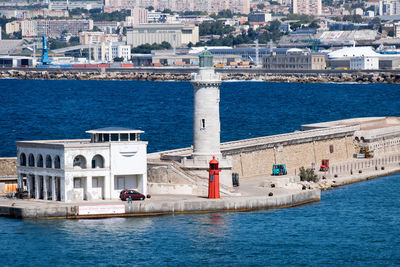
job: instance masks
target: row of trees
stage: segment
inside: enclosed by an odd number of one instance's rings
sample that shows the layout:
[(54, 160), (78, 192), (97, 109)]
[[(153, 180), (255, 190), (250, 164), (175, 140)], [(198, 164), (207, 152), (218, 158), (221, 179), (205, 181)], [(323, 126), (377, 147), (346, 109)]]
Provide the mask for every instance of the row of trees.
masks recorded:
[(151, 44), (146, 44), (140, 45), (136, 47), (131, 49), (131, 52), (134, 53), (150, 54), (152, 50), (156, 50), (169, 49), (172, 47), (171, 44), (165, 41), (164, 41), (160, 44), (155, 43)]

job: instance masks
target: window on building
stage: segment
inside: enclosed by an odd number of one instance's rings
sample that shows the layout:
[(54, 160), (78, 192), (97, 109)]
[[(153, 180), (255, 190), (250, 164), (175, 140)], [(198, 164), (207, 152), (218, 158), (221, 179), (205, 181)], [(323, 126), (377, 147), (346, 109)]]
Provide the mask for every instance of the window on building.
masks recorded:
[(118, 141), (118, 134), (111, 134), (111, 141)]
[(37, 160), (37, 167), (43, 167), (43, 159), (42, 155), (39, 154)]
[(120, 134), (120, 141), (128, 141), (128, 134), (126, 133), (122, 133), (124, 134)]
[(57, 154), (54, 159), (54, 168), (59, 169), (60, 169), (60, 158)]
[(333, 153), (334, 151), (334, 146), (332, 145), (329, 146), (330, 153)]
[(26, 157), (24, 153), (21, 153), (20, 158), (20, 166), (26, 166)]
[(81, 178), (74, 178), (74, 188), (82, 188), (82, 183)]
[(34, 167), (35, 165), (35, 160), (33, 154), (30, 154), (28, 158), (28, 164), (30, 167)]
[(205, 119), (201, 119), (201, 127), (200, 125), (201, 129), (205, 129), (206, 125), (205, 127)]

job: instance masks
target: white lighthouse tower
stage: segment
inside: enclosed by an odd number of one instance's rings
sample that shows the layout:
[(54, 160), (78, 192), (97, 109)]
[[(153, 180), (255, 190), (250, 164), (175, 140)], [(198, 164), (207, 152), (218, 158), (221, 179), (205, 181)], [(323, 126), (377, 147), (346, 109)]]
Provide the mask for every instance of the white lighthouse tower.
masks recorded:
[(199, 69), (198, 73), (192, 75), (191, 82), (194, 88), (193, 134), (193, 151), (191, 155), (185, 156), (182, 160), (183, 168), (203, 178), (208, 179), (209, 162), (215, 157), (219, 161), (220, 177), (220, 184), (226, 188), (232, 188), (232, 162), (231, 157), (223, 157), (220, 148), (220, 116), (219, 112), (220, 92), (219, 87), (221, 83), (221, 78), (219, 74), (215, 73), (213, 66), (213, 56), (206, 48), (199, 56)]
[(194, 103), (193, 126), (193, 154), (192, 156), (194, 160), (211, 160), (214, 155), (219, 160), (221, 159), (220, 142), (220, 120), (219, 111), (220, 93), (219, 88), (221, 81), (220, 75), (215, 72), (213, 68), (213, 55), (206, 49), (199, 55), (199, 64), (200, 68), (198, 74), (193, 74), (191, 82), (194, 88)]

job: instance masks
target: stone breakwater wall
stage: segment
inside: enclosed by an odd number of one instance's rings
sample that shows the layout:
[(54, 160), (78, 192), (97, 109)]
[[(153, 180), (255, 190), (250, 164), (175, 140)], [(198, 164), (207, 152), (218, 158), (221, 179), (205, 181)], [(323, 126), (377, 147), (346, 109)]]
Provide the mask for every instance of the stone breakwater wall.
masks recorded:
[[(149, 69), (115, 70), (95, 69), (77, 70), (73, 69), (69, 70), (57, 69), (41, 70), (43, 69), (8, 69), (0, 70), (0, 78), (29, 79), (56, 79), (91, 80), (133, 80), (156, 81), (189, 81), (191, 78), (191, 72), (196, 72), (196, 69), (186, 69)], [(285, 72), (279, 73), (267, 73), (259, 69), (252, 71), (250, 69), (245, 71), (241, 70), (217, 70), (221, 75), (223, 80), (257, 80), (269, 82), (317, 83), (338, 82), (371, 83), (391, 83), (400, 84), (400, 73), (396, 72), (352, 72), (346, 73), (323, 71), (316, 72), (294, 73)]]
[[(147, 216), (152, 215), (191, 213), (215, 212), (232, 211), (246, 211), (260, 209), (270, 209), (291, 207), (305, 204), (320, 201), (321, 194), (319, 189), (311, 189), (289, 194), (274, 196), (240, 197), (234, 197), (215, 199), (198, 198), (187, 200), (148, 200), (139, 202), (127, 203), (116, 202), (115, 204), (125, 204), (125, 213), (113, 214), (89, 215), (79, 215), (79, 206), (68, 204), (64, 205), (60, 204), (53, 205), (48, 203), (29, 203), (23, 200), (8, 200), (0, 201), (0, 216), (5, 216), (17, 218), (90, 218), (113, 217)], [(100, 203), (94, 203), (90, 205), (95, 205)]]

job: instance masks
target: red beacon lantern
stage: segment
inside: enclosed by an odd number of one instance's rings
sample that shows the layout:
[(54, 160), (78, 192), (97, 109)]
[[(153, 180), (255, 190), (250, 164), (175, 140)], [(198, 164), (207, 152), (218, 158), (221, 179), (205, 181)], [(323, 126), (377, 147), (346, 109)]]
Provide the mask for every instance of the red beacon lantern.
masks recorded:
[(215, 158), (215, 156), (213, 156), (213, 158), (209, 163), (210, 166), (208, 171), (209, 173), (209, 191), (208, 198), (213, 199), (220, 198), (219, 181), (219, 174), (221, 170), (219, 169), (218, 168), (219, 163)]

